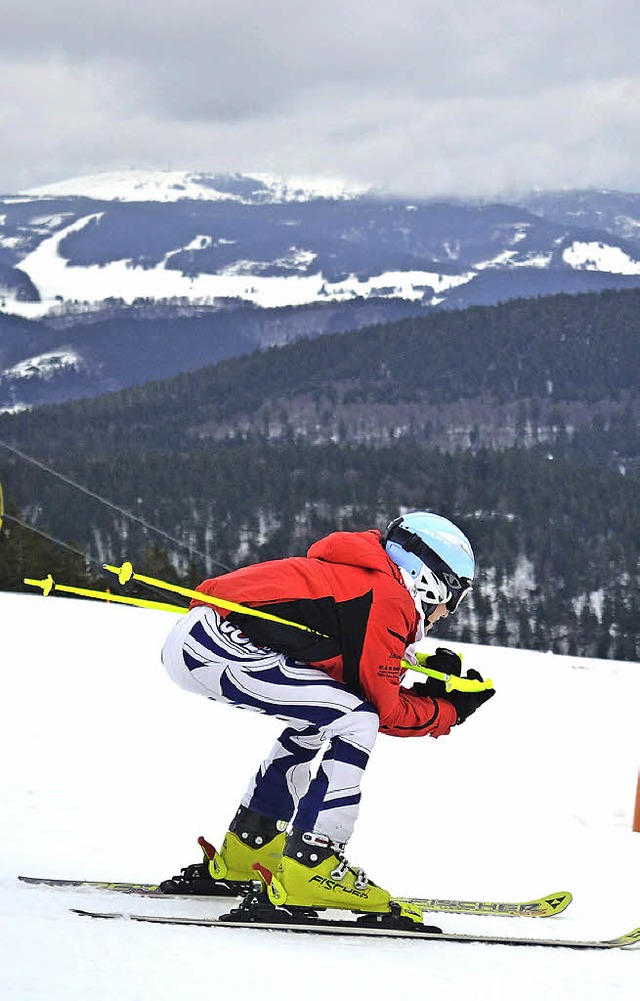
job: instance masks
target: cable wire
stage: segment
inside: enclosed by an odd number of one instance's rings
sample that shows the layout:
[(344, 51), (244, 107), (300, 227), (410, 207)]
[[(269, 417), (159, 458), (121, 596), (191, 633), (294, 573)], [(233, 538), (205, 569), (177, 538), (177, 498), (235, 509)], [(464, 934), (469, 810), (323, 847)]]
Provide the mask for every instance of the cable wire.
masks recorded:
[[(210, 561), (227, 572), (232, 568), (214, 559), (209, 558), (191, 546), (184, 543), (138, 516), (85, 487), (16, 448), (0, 439), (0, 446), (29, 463), (59, 479), (66, 484), (89, 496), (124, 516), (139, 524), (146, 529), (156, 533), (165, 539), (203, 560), (205, 565)], [(31, 527), (21, 523), (25, 527)]]

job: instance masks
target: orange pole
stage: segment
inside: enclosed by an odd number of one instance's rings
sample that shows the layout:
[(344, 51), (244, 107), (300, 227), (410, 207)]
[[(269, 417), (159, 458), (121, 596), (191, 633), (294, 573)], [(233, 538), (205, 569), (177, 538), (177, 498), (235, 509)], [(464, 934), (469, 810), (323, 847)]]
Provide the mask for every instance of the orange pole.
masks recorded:
[(638, 776), (636, 795), (634, 816), (633, 827), (633, 831), (640, 833), (640, 770)]

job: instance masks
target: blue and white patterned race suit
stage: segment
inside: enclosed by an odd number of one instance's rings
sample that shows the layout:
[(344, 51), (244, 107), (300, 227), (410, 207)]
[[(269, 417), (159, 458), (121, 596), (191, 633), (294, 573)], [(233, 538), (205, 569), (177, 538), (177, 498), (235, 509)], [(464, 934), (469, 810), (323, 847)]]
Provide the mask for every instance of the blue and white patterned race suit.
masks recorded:
[[(327, 835), (334, 841), (345, 842), (352, 833), (360, 804), (360, 783), (378, 732), (379, 718), (373, 707), (320, 670), (268, 649), (255, 647), (236, 627), (221, 619), (214, 609), (199, 605), (186, 614), (171, 631), (161, 656), (169, 677), (184, 689), (222, 703), (265, 713), (289, 723), (249, 784), (241, 804), (274, 819), (290, 821), (295, 815), (295, 828)], [(316, 776), (312, 777), (312, 763), (324, 751)]]

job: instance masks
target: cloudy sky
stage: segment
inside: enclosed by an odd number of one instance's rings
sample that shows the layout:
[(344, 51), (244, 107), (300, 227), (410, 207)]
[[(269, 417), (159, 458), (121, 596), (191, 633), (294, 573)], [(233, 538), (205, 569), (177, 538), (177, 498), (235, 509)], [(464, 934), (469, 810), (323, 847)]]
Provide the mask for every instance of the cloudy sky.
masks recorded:
[(272, 172), (286, 176), (330, 177), (413, 195), (489, 195), (525, 189), (598, 186), (640, 192), (640, 14), (637, 0), (317, 0), (312, 4), (289, 0), (0, 0), (0, 192), (11, 193), (49, 182), (116, 169), (137, 168)]

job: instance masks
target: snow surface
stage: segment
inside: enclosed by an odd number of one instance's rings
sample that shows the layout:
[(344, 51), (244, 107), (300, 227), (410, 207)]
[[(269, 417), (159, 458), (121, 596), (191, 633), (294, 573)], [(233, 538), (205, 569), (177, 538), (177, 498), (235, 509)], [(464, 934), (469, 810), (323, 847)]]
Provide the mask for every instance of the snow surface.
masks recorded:
[[(174, 618), (171, 614), (61, 598), (1, 593), (4, 628), (0, 640), (5, 689), (1, 732), (0, 995), (4, 1001), (69, 1001), (200, 1001), (205, 997), (271, 1000), (290, 996), (312, 1001), (416, 996), (448, 999), (636, 999), (640, 982), (640, 949), (599, 953), (344, 938), (336, 940), (249, 930), (215, 930), (89, 921), (68, 912), (72, 906), (199, 915), (218, 913), (229, 906), (209, 901), (139, 900), (102, 891), (49, 889), (18, 884), (17, 874), (157, 881), (200, 857), (195, 841), (200, 833), (219, 843), (248, 780), (282, 726), (277, 721), (189, 696), (168, 681), (159, 662), (159, 651)], [(640, 925), (640, 834), (631, 832), (640, 744), (637, 711), (640, 700), (640, 666), (485, 647), (465, 647), (465, 663), (493, 677), (498, 694), (484, 709), (445, 739), (379, 739), (364, 782), (362, 811), (348, 856), (394, 892), (422, 895), (520, 899), (569, 888), (576, 898), (565, 914), (549, 920), (439, 916), (446, 929), (545, 935), (549, 937), (613, 936)]]

